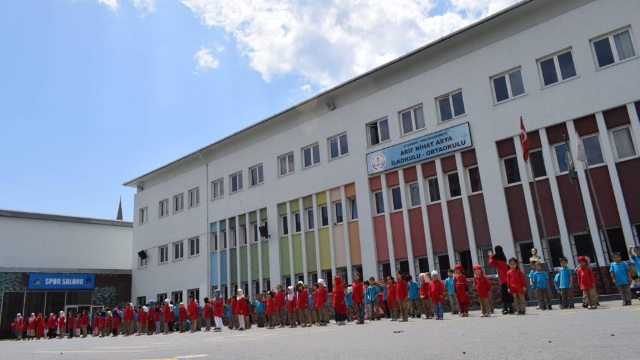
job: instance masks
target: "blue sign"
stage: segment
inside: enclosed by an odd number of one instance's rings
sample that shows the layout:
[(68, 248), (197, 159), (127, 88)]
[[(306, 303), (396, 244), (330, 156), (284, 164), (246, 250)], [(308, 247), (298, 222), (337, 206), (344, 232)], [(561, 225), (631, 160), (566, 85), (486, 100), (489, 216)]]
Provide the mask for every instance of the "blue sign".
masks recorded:
[(29, 275), (29, 280), (28, 289), (33, 290), (42, 290), (55, 289), (60, 290), (69, 289), (67, 290), (76, 289), (94, 289), (95, 285), (95, 275), (91, 274), (68, 274), (46, 273), (33, 273)]
[(366, 155), (368, 174), (371, 175), (414, 163), (423, 161), (463, 149), (468, 148), (472, 146), (470, 131), (468, 122), (420, 137), (395, 145), (370, 153)]

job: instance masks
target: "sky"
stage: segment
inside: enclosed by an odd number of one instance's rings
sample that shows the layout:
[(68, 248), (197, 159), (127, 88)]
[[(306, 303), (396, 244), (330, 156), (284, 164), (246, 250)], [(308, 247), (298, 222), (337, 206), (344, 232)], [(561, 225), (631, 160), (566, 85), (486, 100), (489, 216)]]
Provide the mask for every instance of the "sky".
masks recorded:
[(121, 184), (247, 126), (294, 105), (322, 91), (387, 62), (517, 2), (513, 0), (180, 0), (1, 0), (0, 9), (0, 209), (7, 209), (113, 219), (121, 197), (125, 221), (133, 218), (134, 190)]

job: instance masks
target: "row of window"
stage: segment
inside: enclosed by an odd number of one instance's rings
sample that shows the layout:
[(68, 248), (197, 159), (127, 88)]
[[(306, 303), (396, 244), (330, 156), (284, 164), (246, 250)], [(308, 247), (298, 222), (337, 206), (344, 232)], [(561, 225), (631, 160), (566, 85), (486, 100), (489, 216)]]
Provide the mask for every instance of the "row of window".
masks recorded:
[[(621, 127), (608, 130), (609, 136), (615, 161), (623, 161), (637, 156), (636, 147), (629, 124)], [(589, 167), (598, 166), (605, 163), (600, 142), (600, 137), (598, 133), (595, 133), (581, 137)], [(502, 159), (503, 171), (503, 181), (505, 186), (517, 184), (521, 181), (517, 157), (514, 155)], [(556, 175), (561, 175), (565, 174), (569, 171), (568, 154), (566, 150), (566, 144), (564, 142), (551, 145)], [(544, 160), (542, 153), (542, 149), (534, 149), (529, 151), (530, 167), (527, 168), (528, 173), (537, 179), (547, 177), (547, 173)]]
[[(321, 229), (329, 226), (329, 210), (328, 205), (321, 205), (319, 213), (316, 215), (313, 208), (305, 209), (304, 225), (301, 212), (293, 212), (292, 215), (293, 222), (291, 224), (293, 235), (302, 232), (304, 226), (304, 231), (310, 231), (315, 229), (317, 221)], [(344, 223), (344, 218), (342, 201), (337, 201), (332, 203), (334, 225), (338, 225)], [(354, 221), (358, 219), (357, 201), (355, 197), (347, 198), (347, 213), (348, 221)], [(280, 217), (280, 236), (286, 236), (290, 234), (289, 215), (284, 215)]]
[[(200, 202), (199, 188), (195, 188), (188, 191), (188, 207), (191, 208), (198, 206)], [(180, 212), (184, 210), (184, 193), (180, 193), (173, 197), (173, 213)], [(164, 199), (159, 201), (159, 218), (162, 218), (168, 216), (170, 212), (169, 199)], [(139, 224), (145, 224), (148, 220), (148, 207), (144, 207), (139, 210)]]
[[(183, 260), (184, 256), (184, 240), (180, 240), (182, 241), (175, 242), (171, 245), (173, 249), (173, 261)], [(188, 242), (188, 256), (191, 257), (199, 255), (200, 251), (199, 244), (199, 237), (195, 237), (187, 240)], [(170, 258), (169, 251), (169, 244), (158, 247), (158, 264), (168, 263)], [(138, 267), (146, 267), (148, 264), (149, 257), (144, 258), (138, 257)]]
[[(229, 234), (230, 244), (228, 244), (227, 234), (227, 230), (220, 231), (220, 240), (218, 237), (218, 233), (216, 232), (212, 234), (213, 238), (213, 251), (224, 250), (228, 248), (236, 248), (239, 242), (241, 247), (247, 245), (250, 240), (253, 243), (257, 243), (261, 237), (258, 223), (250, 223), (251, 232), (247, 235), (247, 229), (245, 225), (240, 225), (237, 233), (235, 228), (230, 230)], [(263, 226), (267, 225), (267, 221), (263, 221)]]
[[(462, 194), (458, 171), (455, 171), (444, 174), (445, 193), (448, 200), (459, 198)], [(468, 175), (466, 179), (467, 193), (471, 195), (482, 192), (482, 186), (479, 171), (477, 165), (466, 169)], [(424, 180), (425, 182), (426, 200), (428, 204), (436, 203), (441, 201), (440, 188), (437, 177), (431, 177)], [(422, 203), (422, 197), (420, 193), (420, 187), (417, 181), (406, 184), (405, 193), (410, 208), (419, 207)], [(403, 209), (402, 195), (400, 186), (395, 186), (388, 189), (388, 196), (391, 212), (399, 211)], [(385, 209), (382, 190), (373, 192), (373, 211), (376, 216), (384, 213)]]

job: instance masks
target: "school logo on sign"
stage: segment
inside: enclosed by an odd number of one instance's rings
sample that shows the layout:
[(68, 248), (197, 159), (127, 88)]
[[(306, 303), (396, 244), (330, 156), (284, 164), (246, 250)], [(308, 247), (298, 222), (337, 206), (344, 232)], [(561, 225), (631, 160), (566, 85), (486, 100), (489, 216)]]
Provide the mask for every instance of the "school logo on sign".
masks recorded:
[(386, 158), (384, 154), (382, 153), (376, 153), (371, 157), (370, 164), (371, 168), (375, 171), (379, 171), (385, 168), (386, 164)]

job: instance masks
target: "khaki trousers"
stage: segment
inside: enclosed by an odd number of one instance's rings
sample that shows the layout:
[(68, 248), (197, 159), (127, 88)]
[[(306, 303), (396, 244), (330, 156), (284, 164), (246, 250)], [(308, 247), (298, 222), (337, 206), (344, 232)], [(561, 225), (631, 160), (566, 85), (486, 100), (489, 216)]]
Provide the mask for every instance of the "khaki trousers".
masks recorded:
[(566, 289), (560, 289), (561, 301), (563, 307), (572, 306), (574, 306), (574, 298), (572, 289), (568, 288), (564, 288)]
[(399, 299), (397, 300), (398, 304), (398, 309), (399, 313), (401, 316), (403, 321), (409, 320), (408, 319), (408, 318), (407, 299)]
[(526, 311), (526, 305), (525, 298), (523, 293), (513, 293), (514, 303), (514, 305), (517, 311), (522, 311), (522, 312)]
[(422, 306), (424, 310), (425, 316), (428, 318), (432, 317), (434, 314), (433, 308), (433, 304), (431, 299), (422, 299)]
[(592, 288), (583, 290), (583, 298), (589, 306), (597, 306), (598, 299), (597, 298), (597, 294), (595, 288), (595, 287)]
[(625, 285), (618, 285), (617, 287), (620, 293), (622, 300), (626, 302), (630, 302), (631, 301), (631, 297), (630, 286), (629, 284)]
[(480, 303), (481, 311), (482, 315), (486, 316), (490, 316), (491, 310), (491, 305), (490, 298), (478, 298)]
[(545, 309), (549, 306), (551, 305), (550, 300), (548, 297), (548, 293), (547, 289), (542, 289), (539, 288), (535, 289), (537, 301), (538, 301), (538, 305), (541, 309)]

